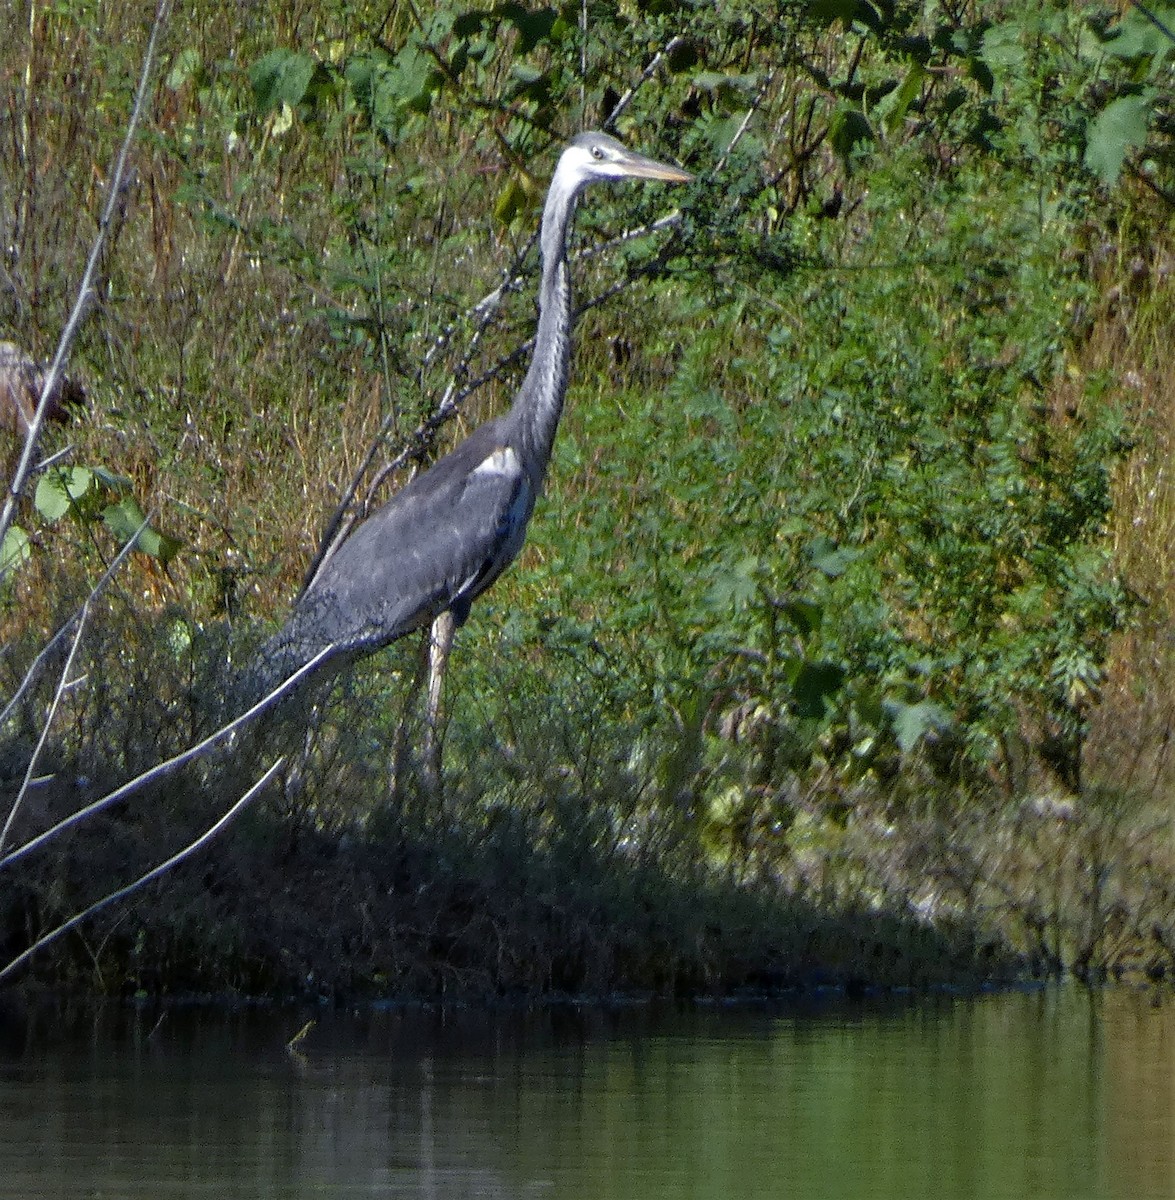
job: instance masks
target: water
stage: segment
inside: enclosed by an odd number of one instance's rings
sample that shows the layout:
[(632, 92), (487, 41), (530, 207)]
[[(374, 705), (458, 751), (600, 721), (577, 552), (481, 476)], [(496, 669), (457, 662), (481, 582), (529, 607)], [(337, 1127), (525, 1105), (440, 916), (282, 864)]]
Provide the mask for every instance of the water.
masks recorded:
[[(1123, 990), (1094, 995), (1067, 988), (965, 1000), (675, 1011), (562, 1009), (529, 1016), (384, 1011), (355, 1014), (169, 1012), (163, 1020), (118, 1010), (65, 1035), (37, 1022), (0, 1031), (0, 1198), (187, 1197), (541, 1197), (545, 1200), (757, 1200), (769, 1197), (1085, 1198), (1175, 1200), (1175, 1003), (1153, 1008), (1146, 996)], [(311, 1014), (317, 1021), (294, 1055), (284, 1045)]]

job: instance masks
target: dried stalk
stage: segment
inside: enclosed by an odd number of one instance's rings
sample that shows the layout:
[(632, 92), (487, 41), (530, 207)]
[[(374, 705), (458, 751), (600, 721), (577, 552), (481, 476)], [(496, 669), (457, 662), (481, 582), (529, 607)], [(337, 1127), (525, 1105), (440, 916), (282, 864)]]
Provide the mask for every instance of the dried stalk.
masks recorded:
[(163, 875), (210, 843), (264, 788), (280, 769), (284, 762), (284, 756), (278, 758), (264, 773), (237, 801), (234, 805), (196, 839), (166, 860), (158, 864), (129, 884), (109, 894), (85, 908), (38, 939), (0, 970), (0, 983), (20, 969), (33, 955), (102, 909), (127, 897)]
[(158, 40), (170, 10), (172, 0), (159, 0), (143, 60), (140, 77), (126, 131), (109, 181), (106, 199), (72, 310), (59, 340), (54, 358), (45, 376), (37, 406), (28, 427), (20, 460), (10, 482), (0, 518), (0, 544), (11, 525), (17, 501), (32, 470), (32, 462), (49, 409), (49, 403), (68, 360), (74, 341), (89, 310), (92, 281), (112, 223), (122, 190), (127, 161), (136, 130), (146, 104)]
[(41, 732), (28, 764), (18, 792), (10, 807), (6, 820), (0, 831), (0, 863), (13, 824), (27, 795), (39, 759), (66, 691), (71, 685), (70, 680), (73, 664), (82, 639), (89, 613), (90, 600), (87, 600), (82, 609), (65, 663), (60, 674), (51, 704), (42, 724)]
[(335, 650), (335, 645), (331, 643), (242, 714), (225, 724), (200, 742), (132, 779), (118, 788), (60, 821), (49, 829), (0, 858), (0, 870), (11, 866), (75, 826), (123, 801), (147, 785), (158, 782), (229, 738), (289, 694)]
[(46, 662), (59, 643), (63, 641), (77, 622), (82, 619), (86, 611), (101, 595), (137, 543), (138, 538), (151, 521), (149, 515), (133, 536), (125, 543), (91, 591), (77, 612), (66, 621), (40, 651), (29, 666), (15, 692), (0, 712), (0, 728), (5, 723), (22, 698), (39, 676)]

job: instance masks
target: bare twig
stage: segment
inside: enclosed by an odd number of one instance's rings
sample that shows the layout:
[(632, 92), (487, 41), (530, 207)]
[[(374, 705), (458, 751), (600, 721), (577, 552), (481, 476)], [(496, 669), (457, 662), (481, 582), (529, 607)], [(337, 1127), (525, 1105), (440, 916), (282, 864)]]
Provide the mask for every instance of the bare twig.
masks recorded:
[(0, 712), (0, 727), (6, 721), (23, 696), (39, 676), (44, 664), (60, 642), (64, 640), (74, 626), (105, 589), (119, 568), (136, 546), (138, 538), (149, 523), (149, 515), (132, 538), (127, 541), (112, 561), (75, 614), (66, 621), (40, 651), (25, 672), (16, 691)]
[(36, 953), (102, 909), (125, 898), (157, 879), (211, 842), (264, 788), (280, 769), (284, 762), (284, 756), (278, 758), (235, 804), (197, 838), (182, 849), (129, 884), (109, 894), (85, 908), (38, 939), (0, 970), (0, 983), (18, 970)]
[(592, 246), (585, 247), (576, 255), (577, 260), (587, 260), (607, 253), (629, 242), (669, 229), (677, 228), (681, 223), (681, 211), (676, 209), (653, 221), (622, 233)]
[(225, 741), (296, 688), (298, 684), (336, 650), (335, 644), (331, 643), (246, 711), (195, 745), (142, 773), (118, 788), (60, 821), (49, 829), (0, 858), (0, 870), (11, 866), (75, 826), (123, 801), (143, 787), (161, 780), (182, 766), (201, 756), (214, 746)]
[(310, 1033), (316, 1027), (316, 1020), (311, 1017), (301, 1028), (286, 1044), (286, 1050), (292, 1054), (300, 1054), (299, 1045)]
[[(304, 576), (300, 590), (304, 594), (368, 508), (387, 477), (428, 451), (439, 428), (455, 416), (468, 397), (502, 375), (529, 352), (534, 338), (526, 339), (471, 381), (468, 376), (470, 363), (487, 328), (491, 325), (505, 296), (519, 289), (526, 280), (520, 265), (537, 238), (532, 238), (508, 270), (502, 282), (438, 334), (425, 355), (422, 372), (464, 322), (476, 317), (475, 329), (445, 391), (433, 412), (407, 437), (398, 453), (380, 466), (366, 490), (365, 498), (358, 512), (352, 511), (355, 498), (394, 422), (394, 413), (386, 416), (326, 526), (317, 553)], [(680, 225), (681, 213), (677, 210), (599, 244), (582, 249), (573, 256), (576, 262), (594, 258), (629, 242)], [(634, 275), (626, 275), (623, 280), (580, 306), (579, 313), (595, 307), (631, 285)]]
[(613, 127), (643, 85), (651, 78), (664, 58), (674, 52), (685, 41), (681, 35), (674, 35), (664, 46), (656, 52), (638, 79), (623, 95), (617, 102), (605, 120), (603, 126), (605, 131)]
[(0, 862), (11, 829), (26, 796), (38, 762), (64, 695), (70, 684), (73, 663), (82, 639), (89, 613), (90, 600), (86, 600), (76, 626), (76, 630), (64, 665), (61, 671), (51, 704), (42, 724), (41, 732), (26, 769), (20, 788), (10, 806), (6, 820), (0, 831)]
[(44, 473), (52, 467), (70, 457), (75, 447), (70, 443), (42, 460), (32, 469), (31, 473), (36, 474)]
[(753, 102), (744, 115), (728, 146), (712, 169), (712, 174), (717, 175), (723, 171), (733, 151), (746, 133), (752, 119), (761, 106), (774, 79), (774, 72), (768, 72), (755, 97)]
[(579, 19), (580, 31), (580, 43), (579, 50), (580, 54), (579, 69), (580, 97), (580, 122), (581, 128), (585, 119), (586, 108), (588, 32), (589, 24), (588, 4), (587, 0), (581, 0)]
[(159, 0), (143, 61), (140, 77), (126, 131), (108, 185), (107, 196), (71, 313), (60, 337), (52, 363), (45, 374), (37, 407), (27, 427), (24, 447), (17, 467), (9, 483), (0, 517), (0, 543), (11, 524), (17, 501), (30, 473), (39, 438), (50, 407), (50, 402), (69, 357), (75, 339), (89, 308), (91, 285), (119, 202), (128, 157), (138, 124), (146, 104), (157, 44), (171, 7), (171, 0)]

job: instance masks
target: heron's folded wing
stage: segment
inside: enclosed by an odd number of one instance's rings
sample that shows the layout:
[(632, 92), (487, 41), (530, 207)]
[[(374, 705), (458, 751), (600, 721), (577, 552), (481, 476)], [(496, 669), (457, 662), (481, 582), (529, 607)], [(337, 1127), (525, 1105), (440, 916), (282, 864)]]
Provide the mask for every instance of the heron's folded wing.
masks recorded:
[(496, 445), (472, 462), (446, 459), (402, 490), (366, 521), (342, 544), (298, 606), (312, 625), (320, 625), (324, 640), (347, 642), (357, 648), (384, 644), (427, 622), (448, 607), (465, 607), (493, 581), (520, 550), (534, 499), (533, 490), (513, 448)]

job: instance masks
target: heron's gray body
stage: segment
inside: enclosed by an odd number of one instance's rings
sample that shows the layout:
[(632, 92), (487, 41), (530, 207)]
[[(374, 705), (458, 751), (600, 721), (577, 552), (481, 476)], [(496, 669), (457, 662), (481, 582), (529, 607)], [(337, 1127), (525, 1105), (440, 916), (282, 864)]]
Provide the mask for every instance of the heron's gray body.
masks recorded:
[(428, 472), (413, 479), (344, 542), (300, 600), (289, 622), (262, 652), (268, 682), (281, 680), (331, 644), (340, 656), (369, 653), (434, 620), (443, 612), (451, 609), (460, 625), (466, 618), (473, 600), (494, 582), (520, 550), (541, 483), (527, 474), (503, 418), (482, 426)]
[(370, 653), (449, 612), (458, 626), (467, 618), (471, 603), (495, 581), (522, 549), (527, 526), (544, 480), (568, 382), (571, 351), (572, 303), (566, 251), (567, 235), (579, 194), (592, 180), (632, 176), (685, 181), (689, 174), (634, 154), (604, 134), (580, 134), (563, 152), (548, 193), (541, 228), (542, 273), (538, 324), (530, 367), (510, 411), (484, 424), (428, 470), (420, 474), (362, 523), (325, 563), (298, 602), (288, 623), (262, 650), (253, 666), (254, 690), (263, 694), (324, 650), (323, 662)]

